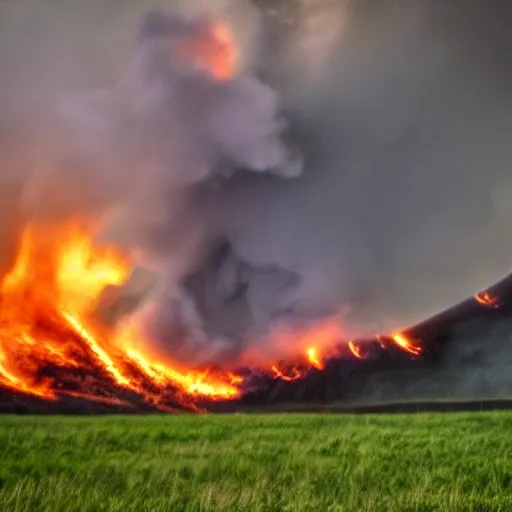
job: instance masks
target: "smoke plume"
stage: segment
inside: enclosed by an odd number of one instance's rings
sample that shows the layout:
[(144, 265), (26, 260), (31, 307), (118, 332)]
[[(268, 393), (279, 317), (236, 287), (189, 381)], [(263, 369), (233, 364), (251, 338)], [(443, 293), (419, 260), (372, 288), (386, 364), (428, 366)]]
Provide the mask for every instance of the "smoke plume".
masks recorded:
[[(390, 0), (209, 2), (161, 1), (156, 11), (143, 0), (108, 7), (102, 2), (20, 0), (0, 3), (0, 143), (3, 155), (2, 266), (7, 269), (22, 219), (54, 220), (78, 214), (102, 219), (107, 226), (101, 237), (132, 250), (140, 267), (124, 288), (107, 292), (117, 296), (116, 313), (100, 311), (111, 323), (135, 314), (157, 346), (184, 360), (204, 361), (238, 357), (247, 346), (271, 337), (277, 326), (334, 316), (347, 338), (397, 330), (446, 308), (496, 281), (510, 270), (512, 238), (507, 236), (510, 203), (511, 65), (512, 40), (507, 24), (512, 7), (498, 0), (446, 5), (419, 0), (401, 3)], [(231, 42), (222, 23), (234, 30)]]
[(282, 9), (269, 15), (282, 29), (275, 31), (280, 51), (268, 50), (274, 58), (266, 72), (271, 82), (279, 85), (306, 157), (305, 173), (293, 183), (242, 175), (229, 182), (226, 192), (225, 224), (237, 252), (246, 260), (279, 264), (301, 276), (302, 282), (294, 298), (297, 312), (340, 313), (340, 321), (348, 336), (365, 335), (402, 328), (440, 311), (496, 281), (510, 271), (512, 241), (506, 234), (510, 216), (510, 149), (507, 141), (512, 128), (510, 83), (512, 70), (508, 57), (512, 42), (506, 23), (512, 8), (503, 2), (483, 2), (444, 4), (421, 1), (403, 3), (387, 1), (325, 2), (280, 3)]

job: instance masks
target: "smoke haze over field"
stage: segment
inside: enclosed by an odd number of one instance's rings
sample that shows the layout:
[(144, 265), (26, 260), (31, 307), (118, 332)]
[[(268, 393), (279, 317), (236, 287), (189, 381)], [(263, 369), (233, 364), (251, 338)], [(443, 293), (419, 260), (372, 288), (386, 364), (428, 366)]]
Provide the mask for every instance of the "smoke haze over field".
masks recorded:
[[(507, 236), (511, 215), (512, 66), (510, 62), (512, 5), (498, 1), (435, 3), (424, 0), (371, 0), (299, 2), (151, 2), (48, 1), (21, 0), (0, 3), (0, 99), (3, 202), (2, 227), (7, 267), (16, 217), (50, 215), (58, 218), (80, 210), (100, 215), (115, 205), (117, 221), (107, 233), (144, 252), (144, 263), (158, 270), (159, 278), (146, 322), (150, 334), (163, 348), (178, 338), (183, 342), (172, 347), (178, 358), (203, 360), (237, 352), (249, 340), (261, 339), (276, 322), (339, 315), (342, 329), (351, 337), (402, 328), (450, 306), (504, 276), (511, 269), (512, 237)], [(137, 38), (144, 15), (157, 6), (178, 14), (164, 27), (165, 41), (204, 34), (204, 18), (180, 16), (211, 9), (232, 22), (240, 54), (234, 77), (221, 82), (160, 61), (163, 41), (152, 29)], [(281, 134), (281, 108), (290, 116), (291, 129)], [(188, 281), (185, 294), (180, 282), (199, 268), (200, 272)], [(218, 247), (218, 237), (229, 240), (219, 257)], [(295, 145), (303, 155), (302, 174)], [(253, 76), (259, 73), (273, 88)]]

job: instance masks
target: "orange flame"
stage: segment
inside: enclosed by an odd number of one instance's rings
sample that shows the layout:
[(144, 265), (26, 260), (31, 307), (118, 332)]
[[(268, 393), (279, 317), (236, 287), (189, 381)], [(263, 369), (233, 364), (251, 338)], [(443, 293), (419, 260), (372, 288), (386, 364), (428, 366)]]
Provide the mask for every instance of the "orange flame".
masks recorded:
[(363, 359), (363, 356), (360, 347), (357, 345), (351, 340), (348, 342), (348, 346), (352, 354), (358, 359)]
[(309, 363), (314, 367), (320, 370), (324, 369), (324, 367), (323, 363), (319, 358), (317, 349), (313, 347), (312, 347), (307, 350), (307, 355)]
[(411, 341), (402, 333), (396, 333), (391, 337), (396, 344), (401, 348), (407, 352), (415, 356), (419, 356), (423, 352), (422, 347), (416, 345)]
[(282, 370), (275, 364), (270, 367), (275, 377), (288, 382), (292, 382), (300, 379), (306, 375), (312, 367), (322, 371), (325, 366), (318, 353), (318, 349), (314, 347), (311, 347), (306, 350), (306, 356), (307, 364), (301, 365), (301, 367), (296, 366), (292, 366)]
[(493, 296), (489, 291), (484, 291), (486, 292), (481, 292), (473, 296), (478, 303), (487, 307), (496, 308), (496, 309), (500, 307), (500, 302), (498, 298), (498, 297)]
[[(135, 352), (131, 347), (126, 332), (111, 333), (110, 339), (104, 338), (105, 330), (94, 322), (92, 313), (105, 286), (122, 284), (129, 275), (130, 263), (129, 259), (110, 247), (94, 247), (91, 226), (77, 222), (52, 227), (29, 225), (23, 233), (18, 254), (12, 269), (4, 278), (1, 285), (2, 299), (0, 306), (0, 384), (18, 391), (50, 399), (55, 398), (58, 385), (49, 377), (41, 378), (41, 372), (45, 367), (66, 368), (81, 366), (99, 368), (118, 387), (136, 393), (153, 402), (158, 402), (160, 394), (168, 388), (177, 389), (188, 395), (227, 399), (236, 397), (240, 393), (235, 375), (213, 375), (208, 372), (190, 371), (184, 372), (154, 361), (147, 355)], [(147, 392), (148, 386), (155, 391)]]
[[(241, 375), (225, 371), (185, 369), (171, 361), (163, 361), (149, 350), (136, 325), (129, 321), (115, 330), (100, 323), (94, 313), (106, 287), (124, 284), (129, 276), (132, 263), (129, 256), (112, 247), (96, 246), (93, 239), (94, 227), (88, 223), (76, 221), (50, 226), (28, 224), (20, 239), (19, 250), (11, 270), (0, 283), (0, 386), (46, 399), (56, 399), (60, 394), (125, 406), (130, 403), (130, 396), (135, 395), (163, 410), (173, 410), (168, 403), (193, 405), (195, 399), (229, 400), (240, 397), (245, 380)], [(334, 343), (339, 342), (341, 334), (337, 322), (329, 320), (300, 331), (283, 332), (279, 340), (281, 347), (299, 362), (293, 365), (264, 364), (275, 378), (290, 382), (303, 378), (313, 368), (322, 370)], [(423, 350), (401, 332), (390, 338), (403, 350), (418, 357)], [(102, 385), (78, 383), (74, 374), (78, 368), (95, 377)], [(364, 350), (353, 341), (348, 341), (348, 347), (355, 358), (364, 359)], [(383, 337), (377, 337), (385, 347)]]
[(232, 77), (235, 73), (238, 57), (238, 52), (232, 31), (228, 24), (220, 20), (208, 23), (204, 31), (193, 39), (189, 39), (179, 45), (176, 56), (178, 59), (190, 62), (207, 71), (213, 76), (219, 80), (226, 80)]
[(297, 368), (293, 366), (290, 370), (290, 375), (283, 373), (275, 364), (270, 368), (275, 375), (275, 377), (287, 382), (292, 382), (300, 379), (303, 377), (303, 373)]

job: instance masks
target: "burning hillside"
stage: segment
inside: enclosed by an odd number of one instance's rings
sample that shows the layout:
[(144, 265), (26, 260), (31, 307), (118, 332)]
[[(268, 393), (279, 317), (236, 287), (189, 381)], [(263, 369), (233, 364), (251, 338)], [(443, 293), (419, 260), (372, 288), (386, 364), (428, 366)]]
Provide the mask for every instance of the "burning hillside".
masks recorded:
[[(292, 347), (304, 347), (303, 353), (291, 354), (291, 364), (270, 362), (267, 366), (248, 371), (231, 372), (217, 368), (193, 369), (156, 356), (129, 322), (111, 328), (97, 316), (98, 306), (107, 287), (124, 284), (130, 273), (130, 261), (118, 248), (95, 245), (93, 228), (85, 222), (68, 222), (56, 225), (29, 224), (23, 232), (13, 266), (3, 279), (1, 288), (2, 298), (0, 309), (0, 385), (14, 391), (50, 400), (65, 396), (121, 405), (144, 402), (164, 411), (176, 407), (192, 408), (200, 400), (229, 400), (241, 397), (253, 371), (282, 381), (294, 381), (306, 375), (311, 368), (322, 369), (328, 356), (365, 358), (365, 347), (352, 341), (346, 344), (345, 353), (340, 353), (341, 342), (334, 324), (326, 324), (297, 333)], [(398, 333), (391, 338), (401, 349), (417, 356), (422, 350)]]
[[(258, 383), (280, 381), (291, 383), (305, 378), (312, 370), (321, 371), (334, 360), (344, 364), (359, 360), (378, 361), (384, 352), (393, 350), (413, 358), (421, 356), (423, 348), (408, 335), (398, 333), (391, 336), (377, 336), (372, 340), (362, 341), (344, 340), (335, 321), (327, 321), (301, 330), (278, 335), (274, 343), (285, 348), (287, 360), (263, 362), (260, 358), (258, 365), (230, 371), (218, 367), (190, 368), (155, 353), (130, 321), (112, 327), (98, 314), (99, 304), (105, 303), (105, 292), (109, 287), (121, 285), (130, 278), (131, 259), (118, 248), (95, 243), (95, 228), (84, 221), (69, 221), (55, 225), (28, 224), (23, 232), (12, 268), (4, 277), (1, 285), (2, 299), (0, 307), (0, 386), (15, 392), (51, 401), (69, 397), (106, 405), (137, 410), (147, 407), (168, 411), (180, 409), (197, 410), (197, 403), (239, 399), (247, 392), (258, 391)], [(490, 292), (486, 292), (487, 303), (493, 304), (495, 300)], [(481, 296), (476, 296), (476, 303), (482, 302)]]
[(94, 400), (110, 399), (109, 393), (122, 391), (142, 396), (148, 402), (165, 408), (168, 393), (173, 401), (188, 403), (196, 395), (227, 399), (238, 395), (237, 378), (227, 373), (218, 377), (210, 372), (188, 371), (164, 365), (147, 354), (136, 350), (129, 333), (122, 329), (114, 332), (93, 317), (101, 294), (107, 286), (123, 284), (129, 274), (129, 261), (113, 248), (94, 248), (90, 227), (83, 223), (68, 223), (53, 226), (28, 225), (23, 233), (13, 268), (4, 278), (2, 284), (0, 358), (0, 383), (17, 391), (53, 400), (59, 394), (79, 395)]
[[(439, 25), (436, 16), (449, 16), (439, 7), (424, 8), (419, 0), (403, 11), (391, 3), (370, 20), (356, 2), (318, 3), (318, 9), (304, 6), (279, 14), (264, 7), (259, 15), (248, 3), (235, 2), (241, 12), (152, 12), (137, 16), (138, 32), (130, 59), (105, 57), (105, 67), (117, 70), (108, 80), (96, 75), (96, 62), (115, 39), (110, 23), (103, 38), (95, 38), (92, 22), (68, 49), (69, 32), (54, 40), (51, 29), (34, 43), (27, 29), (22, 43), (0, 47), (0, 65), (10, 65), (6, 87), (0, 89), (0, 138), (6, 169), (1, 176), (6, 194), (1, 220), (0, 387), (3, 392), (52, 404), (70, 400), (135, 410), (200, 410), (204, 405), (242, 400), (276, 386), (297, 390), (306, 381), (342, 368), (367, 368), (435, 359), (450, 330), (443, 320), (403, 329), (466, 297), (505, 273), (512, 247), (501, 235), (509, 223), (508, 178), (500, 161), (482, 185), (480, 170), (509, 147), (499, 139), (511, 117), (484, 119), (482, 113), (507, 111), (475, 98), (501, 98), (469, 59), (460, 59), (459, 45), (444, 39), (440, 59), (435, 53)], [(497, 315), (506, 310), (506, 297), (490, 289), (474, 295), (468, 306), (473, 315)], [(265, 34), (280, 48), (261, 59)], [(83, 41), (100, 47), (89, 63), (77, 57), (90, 49)], [(479, 132), (489, 127), (500, 133), (487, 144)], [(254, 40), (240, 42), (247, 26)], [(0, 27), (17, 42), (18, 31)], [(429, 79), (439, 85), (422, 90)]]

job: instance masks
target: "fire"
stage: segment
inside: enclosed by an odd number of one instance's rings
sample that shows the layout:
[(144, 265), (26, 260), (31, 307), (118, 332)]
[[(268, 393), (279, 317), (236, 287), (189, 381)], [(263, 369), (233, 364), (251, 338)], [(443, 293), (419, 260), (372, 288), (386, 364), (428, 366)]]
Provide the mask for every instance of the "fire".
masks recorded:
[(101, 348), (92, 335), (88, 333), (84, 327), (80, 324), (78, 320), (65, 311), (62, 311), (62, 315), (68, 322), (72, 329), (74, 329), (88, 345), (96, 356), (100, 363), (105, 369), (115, 380), (118, 385), (130, 387), (130, 381), (124, 376), (123, 376), (107, 353)]
[(5, 368), (3, 364), (6, 358), (5, 353), (0, 350), (0, 382), (3, 386), (11, 389), (20, 391), (27, 394), (45, 398), (54, 397), (49, 390), (45, 389), (44, 385), (42, 386), (32, 386), (22, 380)]
[[(129, 255), (114, 247), (96, 244), (93, 237), (98, 227), (82, 220), (51, 225), (28, 224), (20, 237), (19, 249), (10, 272), (5, 275), (0, 285), (0, 386), (22, 393), (52, 400), (68, 395), (102, 403), (131, 406), (136, 398), (166, 411), (175, 410), (175, 405), (185, 405), (194, 410), (197, 399), (229, 400), (241, 397), (246, 379), (239, 374), (221, 370), (184, 368), (169, 359), (164, 361), (151, 351), (136, 325), (129, 320), (114, 328), (101, 323), (95, 312), (106, 287), (124, 284), (130, 275), (133, 264)], [(265, 373), (283, 381), (292, 382), (302, 378), (313, 369), (323, 370), (334, 345), (342, 340), (338, 324), (331, 319), (298, 331), (282, 332), (277, 342), (294, 364), (263, 364)], [(419, 356), (423, 349), (401, 332), (389, 338), (405, 352)], [(358, 344), (349, 340), (348, 347), (354, 357), (364, 359), (364, 352)]]
[(271, 369), (275, 376), (277, 378), (287, 382), (292, 382), (300, 379), (303, 377), (304, 373), (297, 368), (293, 367), (286, 373), (278, 368), (277, 365), (272, 365)]
[(225, 376), (225, 383), (221, 380), (216, 381), (215, 377), (207, 371), (199, 372), (181, 372), (157, 362), (147, 360), (139, 353), (133, 350), (128, 350), (127, 355), (147, 376), (160, 386), (178, 385), (190, 395), (196, 395), (207, 396), (212, 398), (229, 399), (235, 398), (239, 396), (239, 391), (234, 385), (241, 382), (241, 378), (228, 372)]
[(351, 339), (348, 343), (348, 346), (352, 354), (358, 359), (363, 359), (363, 355), (359, 346), (355, 344)]
[(303, 377), (313, 368), (320, 370), (324, 370), (324, 363), (319, 355), (317, 347), (311, 347), (306, 350), (303, 364), (299, 365), (289, 366), (284, 369), (275, 364), (271, 365), (271, 370), (275, 377), (288, 382), (292, 382), (300, 379)]
[(213, 76), (219, 80), (226, 80), (232, 77), (235, 73), (238, 57), (238, 52), (232, 31), (228, 24), (220, 20), (208, 22), (201, 34), (184, 42), (179, 46), (176, 57), (181, 60), (191, 62), (200, 67), (206, 70)]
[(61, 383), (51, 374), (63, 369), (81, 368), (102, 373), (112, 382), (113, 386), (138, 395), (153, 403), (158, 403), (165, 392), (172, 389), (189, 396), (229, 399), (239, 395), (239, 380), (232, 374), (215, 375), (204, 371), (182, 371), (153, 360), (149, 355), (135, 352), (125, 331), (110, 333), (95, 322), (93, 312), (105, 286), (122, 284), (130, 274), (131, 263), (129, 258), (112, 247), (97, 247), (94, 243), (94, 227), (80, 222), (52, 226), (28, 225), (21, 236), (20, 246), (13, 268), (4, 278), (1, 285), (2, 299), (0, 306), (0, 385), (25, 393), (53, 400), (59, 394), (95, 396), (98, 401), (112, 399), (83, 390), (63, 389)]
[(324, 368), (323, 362), (319, 359), (317, 348), (312, 347), (307, 350), (307, 355), (309, 363), (314, 367), (320, 370)]
[(410, 340), (402, 333), (397, 333), (391, 336), (392, 340), (401, 348), (407, 352), (415, 356), (420, 356), (423, 351), (421, 347), (416, 345)]
[(500, 307), (500, 302), (498, 298), (498, 297), (493, 296), (489, 291), (484, 291), (486, 292), (481, 292), (475, 295), (474, 297), (475, 299), (478, 303), (487, 307), (496, 308), (496, 309)]

